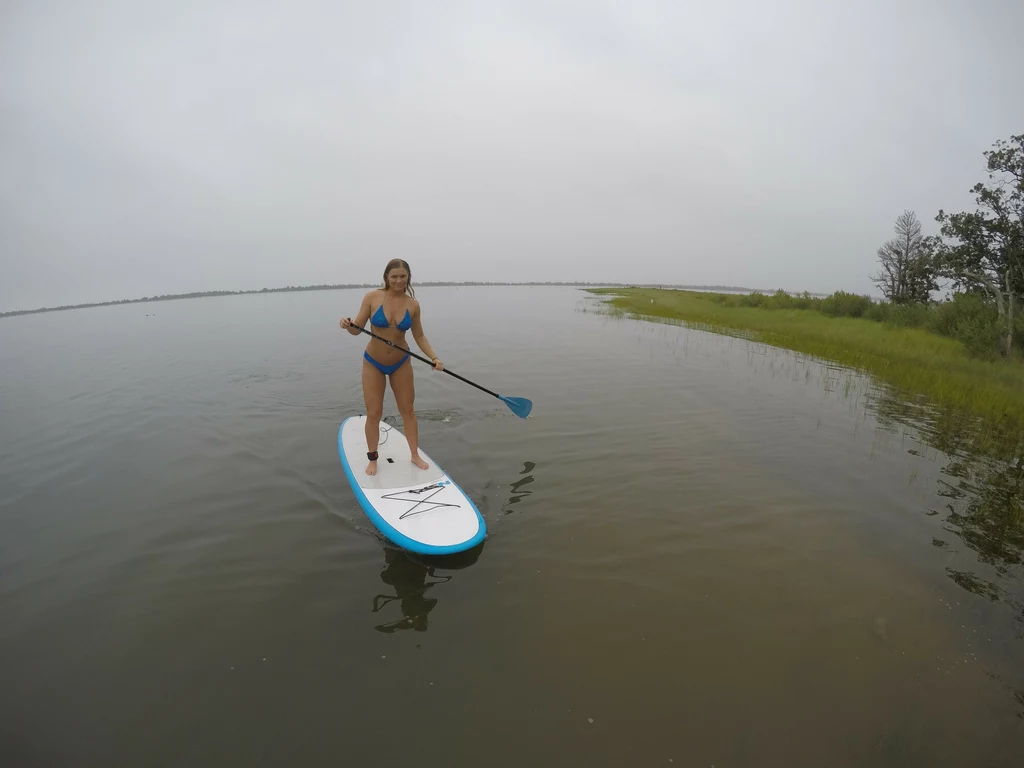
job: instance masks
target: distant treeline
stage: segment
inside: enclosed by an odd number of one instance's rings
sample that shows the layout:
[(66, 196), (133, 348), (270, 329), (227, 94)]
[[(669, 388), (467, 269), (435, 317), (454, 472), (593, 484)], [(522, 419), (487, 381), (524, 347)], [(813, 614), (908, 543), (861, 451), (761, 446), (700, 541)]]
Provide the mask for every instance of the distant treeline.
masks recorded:
[[(370, 284), (326, 284), (306, 286), (291, 286), (276, 288), (264, 288), (257, 290), (215, 291), (157, 295), (132, 299), (58, 306), (26, 310), (17, 310), (0, 313), (0, 318), (28, 314), (89, 308), (94, 307), (223, 296), (287, 292), (336, 290), (351, 289), (366, 289), (378, 287), (378, 283)], [(558, 282), (554, 281), (510, 282), (465, 281), (435, 281), (431, 282), (417, 282), (416, 286), (592, 286), (654, 288), (678, 288), (696, 290), (750, 292), (754, 289), (716, 285), (712, 286), (646, 284), (631, 284), (608, 282)]]

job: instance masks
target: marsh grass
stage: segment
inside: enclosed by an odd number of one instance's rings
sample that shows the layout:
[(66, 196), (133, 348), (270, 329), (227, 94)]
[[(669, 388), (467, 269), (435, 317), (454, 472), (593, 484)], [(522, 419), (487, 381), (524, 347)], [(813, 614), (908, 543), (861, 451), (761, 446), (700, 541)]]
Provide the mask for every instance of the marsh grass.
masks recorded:
[[(837, 294), (836, 302), (850, 301), (851, 307), (821, 305), (829, 300), (767, 296), (753, 297), (664, 289), (608, 289), (589, 289), (590, 293), (606, 296), (610, 312), (640, 319), (660, 318), (730, 334), (827, 359), (870, 373), (911, 397), (924, 397), (943, 407), (966, 411), (987, 420), (999, 420), (999, 432), (1024, 430), (1024, 367), (1019, 360), (986, 359), (973, 356), (963, 342), (917, 327), (871, 318), (870, 300)], [(767, 307), (764, 300), (787, 303), (783, 306)], [(856, 301), (865, 301), (864, 312), (857, 312)]]

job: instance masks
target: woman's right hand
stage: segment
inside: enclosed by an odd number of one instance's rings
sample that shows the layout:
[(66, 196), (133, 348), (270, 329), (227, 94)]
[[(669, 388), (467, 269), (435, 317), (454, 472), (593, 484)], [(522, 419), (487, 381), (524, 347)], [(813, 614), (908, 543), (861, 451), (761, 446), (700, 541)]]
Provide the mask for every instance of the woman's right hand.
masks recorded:
[(340, 328), (347, 330), (353, 326), (353, 322), (349, 319), (351, 318), (343, 317), (340, 322)]

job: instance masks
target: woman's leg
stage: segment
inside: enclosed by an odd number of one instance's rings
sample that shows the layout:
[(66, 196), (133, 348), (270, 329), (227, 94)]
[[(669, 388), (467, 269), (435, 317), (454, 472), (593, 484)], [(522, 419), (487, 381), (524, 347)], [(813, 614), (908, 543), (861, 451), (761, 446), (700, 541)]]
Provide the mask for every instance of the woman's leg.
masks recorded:
[(411, 452), (411, 461), (422, 469), (427, 469), (429, 465), (418, 456), (418, 428), (414, 410), (414, 386), (413, 367), (411, 361), (407, 361), (390, 375), (391, 385), (403, 423), (403, 430), (409, 444)]
[[(383, 401), (386, 385), (386, 378), (384, 374), (364, 359), (362, 373), (362, 383), (366, 413), (365, 433), (368, 452), (373, 452), (377, 450), (380, 436), (379, 426), (383, 411)], [(370, 461), (366, 469), (367, 475), (375, 475), (377, 471), (377, 461)]]

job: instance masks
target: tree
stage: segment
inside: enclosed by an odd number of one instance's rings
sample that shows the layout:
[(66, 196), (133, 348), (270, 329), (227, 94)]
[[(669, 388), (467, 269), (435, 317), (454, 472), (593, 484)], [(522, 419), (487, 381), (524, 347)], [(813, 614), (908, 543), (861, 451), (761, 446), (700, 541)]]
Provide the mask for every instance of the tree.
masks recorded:
[(905, 211), (896, 220), (895, 227), (896, 237), (886, 242), (877, 252), (881, 268), (872, 279), (880, 288), (886, 298), (896, 304), (925, 303), (929, 300), (931, 292), (938, 289), (933, 262), (934, 249), (936, 245), (935, 238), (922, 236), (921, 225), (913, 211)]
[(1009, 142), (1000, 140), (986, 153), (990, 184), (978, 183), (972, 188), (978, 207), (977, 211), (948, 214), (941, 210), (935, 220), (941, 223), (941, 235), (953, 242), (940, 244), (937, 258), (941, 274), (953, 281), (955, 289), (968, 290), (982, 289), (995, 300), (1004, 336), (1001, 353), (1007, 357), (1012, 351), (1013, 330), (1017, 304), (1024, 296), (1024, 134), (1011, 136)]

